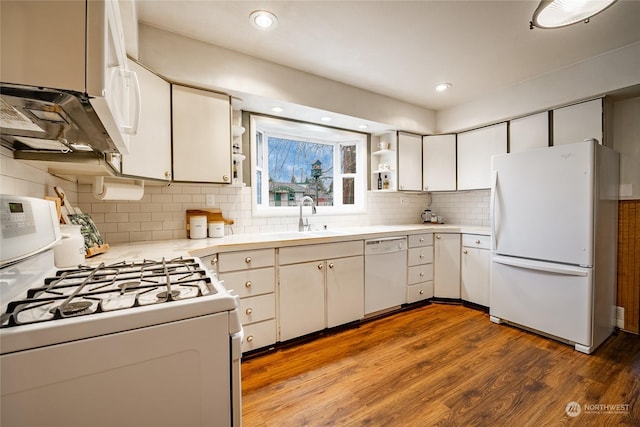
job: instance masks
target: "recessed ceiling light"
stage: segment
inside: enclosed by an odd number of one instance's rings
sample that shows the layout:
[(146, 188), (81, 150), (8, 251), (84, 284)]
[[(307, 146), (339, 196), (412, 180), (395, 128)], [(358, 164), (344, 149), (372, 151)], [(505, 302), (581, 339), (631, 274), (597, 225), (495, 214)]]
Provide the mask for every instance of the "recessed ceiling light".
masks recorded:
[(325, 116), (324, 116), (320, 118), (322, 119), (320, 120), (327, 122), (332, 120), (331, 117)]
[(448, 90), (453, 85), (450, 83), (440, 83), (442, 84), (438, 84), (435, 88), (436, 91), (441, 92)]
[(261, 10), (255, 10), (250, 15), (250, 21), (256, 28), (264, 30), (269, 29), (273, 29), (277, 26), (278, 20), (276, 16), (272, 13), (267, 11)]
[(284, 110), (284, 108), (279, 106), (275, 106), (271, 108), (272, 111), (278, 113), (283, 112)]

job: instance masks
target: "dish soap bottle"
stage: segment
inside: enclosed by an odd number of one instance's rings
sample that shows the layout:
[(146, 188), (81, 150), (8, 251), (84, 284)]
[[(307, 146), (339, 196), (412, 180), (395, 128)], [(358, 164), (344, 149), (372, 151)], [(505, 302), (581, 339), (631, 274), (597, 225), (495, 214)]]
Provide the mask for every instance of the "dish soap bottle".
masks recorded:
[(390, 189), (389, 188), (389, 180), (387, 175), (385, 173), (382, 183), (382, 188), (386, 190)]

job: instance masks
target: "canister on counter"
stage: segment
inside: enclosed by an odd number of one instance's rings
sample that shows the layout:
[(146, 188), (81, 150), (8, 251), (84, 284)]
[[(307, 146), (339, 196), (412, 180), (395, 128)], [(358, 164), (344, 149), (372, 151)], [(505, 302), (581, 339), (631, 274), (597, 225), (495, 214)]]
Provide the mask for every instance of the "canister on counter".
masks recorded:
[(217, 222), (209, 222), (208, 225), (208, 234), (210, 238), (219, 238), (224, 237), (224, 222), (220, 221), (219, 222), (215, 221)]

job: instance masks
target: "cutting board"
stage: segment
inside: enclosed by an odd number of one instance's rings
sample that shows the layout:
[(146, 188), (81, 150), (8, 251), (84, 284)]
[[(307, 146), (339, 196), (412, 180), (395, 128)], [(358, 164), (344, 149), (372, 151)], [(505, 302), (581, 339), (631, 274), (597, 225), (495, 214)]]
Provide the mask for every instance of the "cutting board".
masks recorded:
[(205, 208), (207, 209), (191, 210), (186, 210), (186, 223), (187, 237), (190, 237), (190, 218), (193, 216), (207, 216), (207, 222), (223, 222), (227, 225), (232, 225), (235, 221), (232, 219), (227, 219), (223, 217), (221, 208)]

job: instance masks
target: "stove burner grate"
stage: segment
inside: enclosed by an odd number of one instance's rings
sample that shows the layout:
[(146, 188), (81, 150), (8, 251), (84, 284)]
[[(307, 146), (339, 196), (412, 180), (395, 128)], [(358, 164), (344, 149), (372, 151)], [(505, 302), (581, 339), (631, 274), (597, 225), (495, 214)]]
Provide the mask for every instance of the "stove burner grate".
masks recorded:
[[(184, 259), (180, 258), (158, 261), (146, 260), (134, 262), (121, 262), (109, 265), (102, 264), (97, 267), (80, 266), (79, 269), (58, 271), (55, 277), (45, 279), (44, 286), (31, 288), (27, 292), (27, 298), (9, 302), (6, 312), (1, 315), (0, 327), (4, 328), (26, 324), (93, 314), (122, 309), (130, 309), (146, 305), (165, 303), (202, 296), (216, 292), (211, 285), (211, 277), (193, 258)], [(39, 310), (40, 315), (32, 310)], [(24, 315), (20, 313), (35, 313)]]

